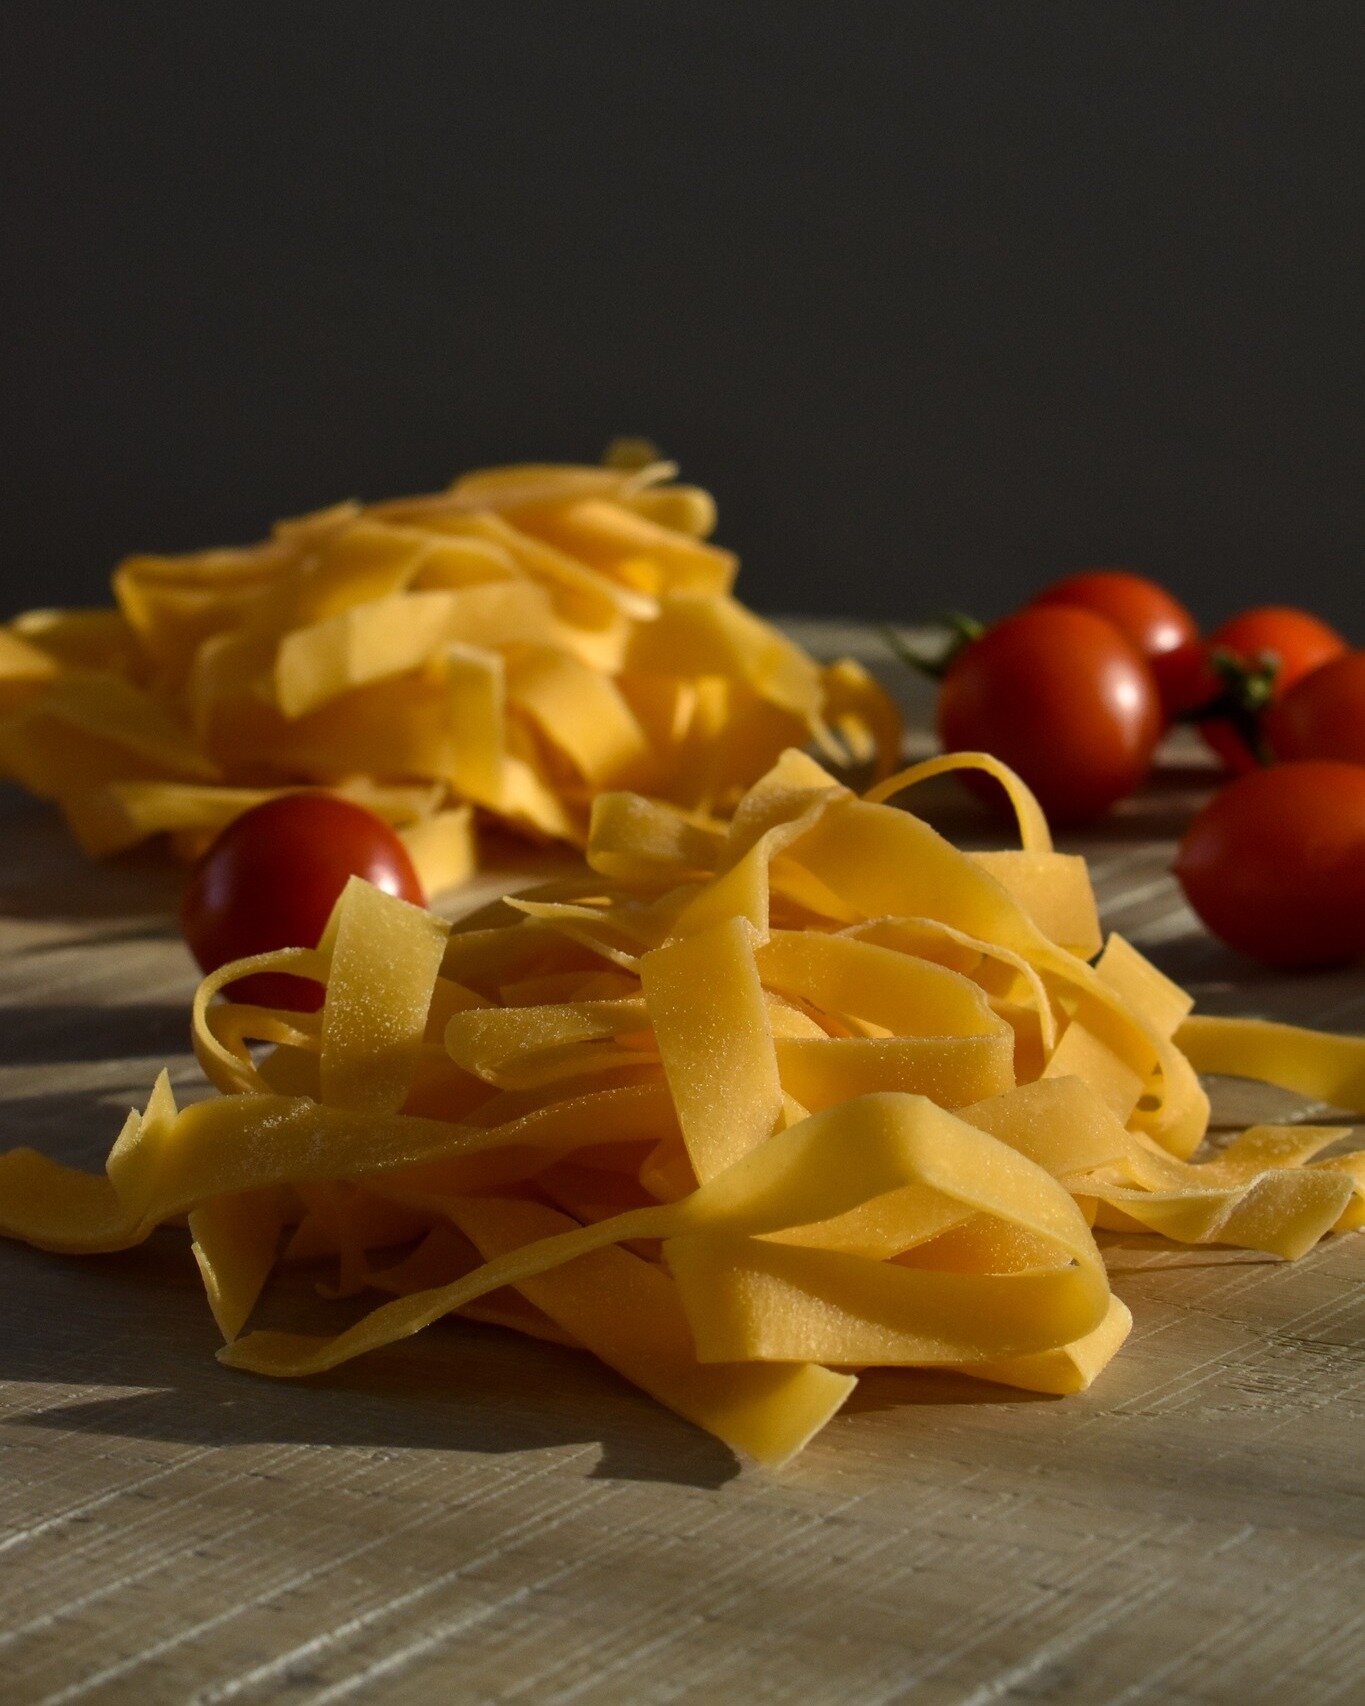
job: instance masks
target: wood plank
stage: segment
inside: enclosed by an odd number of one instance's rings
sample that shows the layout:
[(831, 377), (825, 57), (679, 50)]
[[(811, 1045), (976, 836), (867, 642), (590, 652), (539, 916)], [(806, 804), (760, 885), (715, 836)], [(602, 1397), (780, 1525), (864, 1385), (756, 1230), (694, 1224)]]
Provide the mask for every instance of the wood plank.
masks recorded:
[[(915, 1703), (1343, 1701), (1360, 1697), (1365, 1498), (1359, 1475), (1365, 1330), (1360, 1239), (1337, 1240), (1293, 1266), (1220, 1251), (1167, 1253), (1153, 1240), (1121, 1240), (1116, 1283), (1138, 1321), (1133, 1339), (1089, 1395), (1058, 1401), (929, 1374), (872, 1373), (842, 1416), (781, 1476), (754, 1471), (585, 1357), (472, 1325), (447, 1325), (318, 1381), (280, 1385), (230, 1373), (213, 1361), (215, 1335), (180, 1235), (166, 1232), (130, 1256), (71, 1262), (0, 1243), (0, 1696), (16, 1702), (582, 1702), (725, 1701)], [(164, 1060), (185, 1094), (199, 1083), (183, 1037), (193, 974), (173, 926), (174, 878), (151, 859), (88, 866), (48, 814), (8, 801), (0, 842), (0, 1137), (92, 1164)], [(1153, 789), (1098, 832), (1065, 842), (1091, 855), (1106, 916), (1197, 992), (1201, 1005), (1365, 1030), (1365, 981), (1358, 972), (1292, 979), (1261, 973), (1200, 935), (1166, 873), (1173, 834), (1206, 778), (1177, 750)], [(1242, 1087), (1219, 1094), (1226, 1123), (1282, 1110), (1287, 1099)], [(960, 830), (986, 839), (985, 821), (946, 790), (937, 802)]]

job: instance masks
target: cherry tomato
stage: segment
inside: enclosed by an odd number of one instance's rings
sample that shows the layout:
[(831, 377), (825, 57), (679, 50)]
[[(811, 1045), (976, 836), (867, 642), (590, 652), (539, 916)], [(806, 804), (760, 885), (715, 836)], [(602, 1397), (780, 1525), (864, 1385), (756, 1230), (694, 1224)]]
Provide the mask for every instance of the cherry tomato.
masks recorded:
[(1121, 568), (1084, 570), (1049, 585), (1030, 602), (1034, 605), (1060, 604), (1086, 608), (1106, 618), (1124, 633), (1144, 656), (1155, 677), (1167, 717), (1171, 719), (1199, 703), (1188, 697), (1187, 652), (1198, 643), (1199, 629), (1188, 609), (1153, 580)]
[(1333, 759), (1365, 765), (1365, 651), (1351, 651), (1326, 663), (1294, 684), (1267, 712), (1264, 726), (1268, 744), (1275, 758), (1285, 760), (1314, 758)]
[(1174, 870), (1190, 903), (1210, 930), (1230, 945), (1278, 967), (1317, 967), (1349, 963), (1365, 955), (1365, 766), (1316, 760), (1274, 766), (1247, 774), (1218, 792), (1193, 820), (1179, 848)]
[(1225, 688), (1225, 683), (1210, 663), (1209, 644), (1200, 637), (1186, 642), (1165, 656), (1164, 663), (1164, 678), (1166, 683), (1163, 698), (1172, 721), (1184, 718), (1218, 696)]
[[(1288, 607), (1265, 606), (1248, 610), (1230, 619), (1208, 637), (1207, 649), (1225, 652), (1251, 666), (1263, 657), (1276, 659), (1275, 673), (1268, 692), (1272, 704), (1299, 680), (1350, 648), (1343, 637), (1320, 619), (1304, 611)], [(1257, 766), (1259, 759), (1235, 725), (1226, 719), (1208, 719), (1198, 725), (1206, 742), (1234, 773), (1242, 774)], [(1204, 700), (1213, 699), (1224, 684), (1210, 665), (1204, 679)]]
[[(237, 958), (291, 946), (316, 947), (337, 898), (353, 874), (417, 906), (426, 904), (419, 880), (403, 843), (385, 822), (357, 804), (323, 793), (300, 792), (272, 799), (240, 815), (219, 834), (193, 869), (182, 902), (182, 927), (187, 944), (205, 974)], [(322, 989), (314, 982), (285, 974), (260, 974), (236, 981), (229, 989), (235, 1000), (311, 1011), (321, 1005)]]
[(1036, 793), (1047, 814), (1060, 823), (1081, 823), (1099, 816), (1116, 801), (1132, 792), (1146, 777), (1163, 726), (1159, 698), (1151, 671), (1133, 645), (1112, 623), (1090, 611), (1064, 604), (1030, 607), (998, 623), (956, 654), (943, 679), (938, 698), (938, 732), (947, 750), (987, 750), (1015, 768)]

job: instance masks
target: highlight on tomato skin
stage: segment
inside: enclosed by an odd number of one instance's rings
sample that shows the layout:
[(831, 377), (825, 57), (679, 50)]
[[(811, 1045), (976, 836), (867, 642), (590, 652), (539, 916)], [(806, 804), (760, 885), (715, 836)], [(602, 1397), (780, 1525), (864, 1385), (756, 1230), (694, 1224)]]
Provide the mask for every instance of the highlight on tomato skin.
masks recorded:
[[(234, 960), (287, 947), (316, 947), (340, 893), (353, 874), (414, 905), (425, 906), (425, 895), (406, 848), (390, 825), (360, 805), (323, 792), (301, 792), (273, 798), (240, 815), (225, 827), (195, 865), (184, 891), (181, 913), (183, 935), (198, 964), (206, 974)], [(234, 982), (226, 991), (235, 1000), (302, 1011), (314, 1011), (322, 1004), (322, 989), (309, 980), (284, 974), (259, 974)]]
[(1298, 681), (1265, 715), (1265, 737), (1273, 757), (1285, 761), (1315, 758), (1332, 759), (1365, 765), (1365, 651), (1356, 650), (1332, 659)]
[(1123, 568), (1097, 568), (1078, 572), (1048, 585), (1030, 601), (1031, 605), (1061, 604), (1088, 609), (1112, 622), (1141, 652), (1155, 676), (1165, 714), (1171, 720), (1198, 705), (1201, 678), (1191, 678), (1189, 667), (1191, 656), (1198, 655), (1199, 627), (1190, 611), (1157, 581)]
[[(1052, 821), (1065, 826), (1090, 822), (1137, 789), (1148, 774), (1163, 725), (1159, 694), (1150, 669), (1130, 640), (1105, 618), (1074, 605), (1031, 606), (998, 623), (956, 653), (941, 682), (937, 710), (938, 733), (948, 751), (984, 750), (1003, 760), (1024, 777)], [(1004, 796), (988, 781), (975, 790), (999, 804)]]
[[(1264, 660), (1273, 660), (1273, 674), (1263, 688), (1266, 702), (1273, 704), (1300, 680), (1350, 649), (1343, 635), (1307, 611), (1285, 606), (1260, 606), (1237, 614), (1208, 635), (1201, 702), (1207, 703), (1228, 685), (1207, 659), (1216, 651), (1242, 663), (1250, 673)], [(1199, 722), (1200, 735), (1234, 775), (1247, 773), (1261, 764), (1263, 755), (1254, 750), (1243, 732), (1227, 718), (1211, 718)]]
[(1279, 969), (1305, 969), (1350, 964), (1365, 956), (1365, 766), (1325, 760), (1308, 760), (1255, 770), (1223, 787), (1195, 816), (1181, 842), (1173, 868), (1190, 904), (1210, 931), (1233, 947)]

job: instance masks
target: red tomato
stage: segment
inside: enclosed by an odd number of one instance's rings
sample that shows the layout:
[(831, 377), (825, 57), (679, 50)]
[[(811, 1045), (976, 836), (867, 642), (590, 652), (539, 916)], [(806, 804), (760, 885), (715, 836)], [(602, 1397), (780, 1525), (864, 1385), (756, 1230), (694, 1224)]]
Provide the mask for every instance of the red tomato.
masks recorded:
[[(337, 898), (353, 874), (417, 906), (426, 904), (422, 888), (406, 849), (394, 831), (371, 811), (330, 794), (302, 792), (272, 799), (240, 815), (221, 832), (193, 869), (182, 902), (182, 928), (188, 946), (205, 974), (235, 959), (286, 947), (316, 947)], [(285, 974), (261, 974), (236, 981), (229, 989), (235, 1000), (311, 1011), (321, 1005), (322, 989), (313, 982)]]
[(1328, 662), (1301, 679), (1267, 712), (1264, 731), (1274, 757), (1285, 760), (1316, 758), (1337, 760), (1365, 765), (1365, 651), (1351, 651)]
[(1208, 642), (1196, 637), (1165, 656), (1164, 666), (1165, 690), (1163, 697), (1172, 721), (1186, 717), (1219, 695), (1227, 686), (1210, 663)]
[(1130, 641), (1103, 617), (1072, 605), (1030, 607), (1000, 622), (957, 654), (942, 680), (938, 701), (938, 730), (947, 750), (987, 750), (1015, 768), (1034, 790), (1046, 812), (1060, 824), (1090, 821), (1137, 787), (1147, 775), (1162, 726), (1159, 696), (1150, 670)]
[(1167, 717), (1173, 718), (1199, 702), (1188, 698), (1187, 648), (1197, 646), (1199, 629), (1188, 609), (1153, 580), (1121, 568), (1084, 570), (1049, 585), (1030, 602), (1034, 605), (1060, 604), (1086, 608), (1106, 618), (1124, 633), (1144, 656), (1155, 677)]
[(1210, 930), (1232, 946), (1278, 967), (1317, 967), (1349, 963), (1365, 955), (1365, 766), (1326, 761), (1306, 761), (1260, 769), (1238, 779), (1215, 795), (1193, 820), (1180, 846), (1174, 868), (1189, 902)]
[[(1230, 619), (1207, 638), (1208, 649), (1223, 651), (1251, 666), (1263, 658), (1274, 658), (1277, 667), (1269, 690), (1270, 702), (1279, 698), (1296, 682), (1349, 649), (1342, 635), (1310, 613), (1293, 608), (1268, 606), (1251, 609)], [(1206, 742), (1234, 773), (1245, 773), (1260, 762), (1242, 733), (1227, 719), (1209, 719), (1199, 725)], [(1223, 684), (1210, 666), (1204, 682), (1206, 700), (1213, 698)]]

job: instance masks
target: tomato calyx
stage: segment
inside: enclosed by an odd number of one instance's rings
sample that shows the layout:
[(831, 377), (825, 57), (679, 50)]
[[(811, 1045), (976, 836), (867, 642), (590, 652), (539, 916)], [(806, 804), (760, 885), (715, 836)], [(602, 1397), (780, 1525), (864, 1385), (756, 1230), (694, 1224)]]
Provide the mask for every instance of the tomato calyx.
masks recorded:
[(1208, 673), (1220, 683), (1219, 689), (1201, 703), (1182, 713), (1178, 721), (1200, 724), (1216, 721), (1229, 725), (1250, 752), (1258, 765), (1267, 766), (1274, 761), (1263, 727), (1264, 713), (1275, 700), (1281, 672), (1281, 660), (1275, 652), (1261, 651), (1249, 659), (1223, 647), (1214, 646), (1207, 654)]
[(881, 625), (878, 632), (898, 660), (912, 670), (934, 681), (941, 681), (960, 653), (986, 633), (986, 625), (977, 618), (963, 612), (945, 612), (930, 630), (931, 639), (927, 648), (920, 649), (910, 643), (902, 631), (890, 624)]

